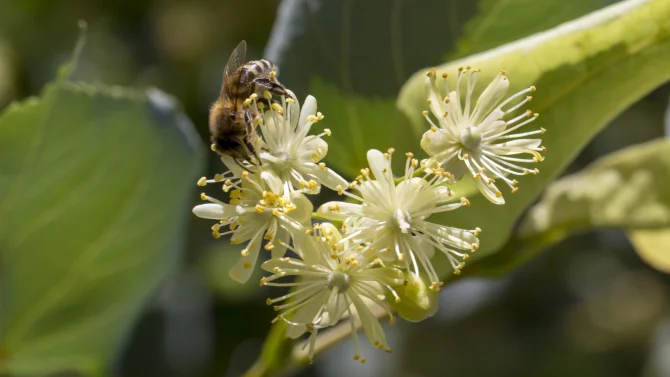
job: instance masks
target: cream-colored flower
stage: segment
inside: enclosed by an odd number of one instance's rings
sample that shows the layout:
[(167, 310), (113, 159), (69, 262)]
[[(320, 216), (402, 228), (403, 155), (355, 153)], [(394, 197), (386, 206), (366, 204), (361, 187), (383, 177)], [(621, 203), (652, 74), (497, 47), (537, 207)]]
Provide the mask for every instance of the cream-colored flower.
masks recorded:
[[(317, 105), (316, 99), (312, 96), (307, 97), (301, 109), (299, 103), (292, 98), (281, 97), (281, 104), (273, 101), (269, 109), (254, 95), (244, 103), (252, 115), (253, 121), (260, 129), (262, 136), (260, 143), (260, 156), (262, 163), (262, 170), (274, 175), (283, 183), (285, 196), (295, 191), (300, 191), (310, 194), (318, 194), (322, 185), (333, 189), (339, 185), (343, 185), (347, 182), (338, 174), (329, 168), (321, 161), (326, 155), (328, 151), (328, 143), (321, 137), (332, 134), (328, 128), (318, 135), (307, 135), (313, 125), (324, 118), (322, 114), (316, 111)], [(270, 101), (274, 99), (269, 92), (265, 92), (265, 100)]]
[(339, 192), (357, 200), (360, 204), (344, 202), (330, 202), (323, 205), (318, 209), (318, 214), (328, 219), (345, 221), (346, 235), (343, 240), (366, 245), (362, 252), (378, 252), (381, 259), (388, 261), (398, 261), (401, 267), (410, 269), (419, 277), (420, 269), (424, 269), (432, 284), (431, 289), (438, 289), (442, 285), (439, 275), (430, 261), (434, 254), (434, 250), (438, 249), (448, 257), (456, 274), (460, 272), (463, 262), (468, 256), (467, 252), (476, 250), (479, 244), (477, 236), (479, 229), (467, 230), (445, 226), (427, 221), (430, 216), (437, 213), (453, 210), (469, 203), (465, 197), (453, 204), (454, 193), (442, 184), (451, 178), (450, 174), (440, 169), (432, 169), (430, 174), (425, 174), (421, 177), (414, 177), (418, 163), (411, 153), (407, 154), (406, 168), (403, 181), (396, 185), (391, 169), (392, 149), (387, 154), (376, 150), (369, 150), (367, 156), (370, 169), (363, 169), (357, 181), (349, 186), (359, 192), (360, 196), (344, 190), (340, 188)]
[[(229, 272), (231, 278), (241, 283), (247, 282), (257, 261), (263, 239), (267, 241), (263, 249), (270, 251), (273, 258), (282, 257), (287, 249), (284, 245), (290, 242), (290, 230), (299, 229), (304, 225), (309, 225), (313, 208), (311, 203), (301, 192), (293, 192), (288, 199), (282, 194), (283, 185), (273, 176), (265, 172), (258, 176), (238, 169), (234, 170), (239, 174), (239, 178), (229, 172), (232, 176), (218, 175), (212, 180), (201, 179), (198, 183), (202, 186), (208, 183), (223, 183), (224, 191), (229, 192), (229, 204), (201, 193), (201, 199), (211, 202), (193, 207), (193, 212), (199, 217), (219, 221), (211, 228), (215, 238), (231, 234), (231, 243), (236, 244), (247, 242), (247, 246), (241, 252), (241, 256), (235, 266)], [(230, 229), (226, 231), (220, 231), (226, 227)], [(230, 160), (227, 164), (235, 165)]]
[[(519, 115), (508, 120), (502, 119), (507, 115), (513, 113), (532, 99), (527, 94), (535, 91), (535, 87), (531, 86), (503, 100), (509, 86), (509, 80), (504, 72), (498, 74), (479, 97), (475, 105), (471, 98), (475, 87), (479, 70), (467, 67), (459, 68), (456, 89), (450, 92), (447, 80), (447, 75), (443, 73), (444, 82), (440, 86), (434, 68), (428, 72), (427, 85), (429, 92), (428, 102), (433, 118), (427, 110), (423, 113), (432, 128), (424, 134), (420, 145), (431, 158), (427, 161), (429, 166), (437, 165), (454, 174), (455, 179), (460, 179), (467, 170), (471, 173), (480, 191), (487, 199), (496, 204), (505, 204), (502, 194), (495, 184), (498, 179), (504, 181), (511, 189), (513, 193), (517, 191), (516, 180), (507, 176), (516, 175), (537, 174), (539, 169), (532, 169), (519, 165), (535, 163), (544, 160), (540, 153), (546, 150), (541, 144), (541, 139), (527, 137), (544, 133), (544, 129), (521, 132), (517, 132), (520, 128), (534, 121), (539, 115), (528, 110)], [(463, 94), (461, 88), (464, 84), (466, 89)], [(518, 155), (528, 154), (526, 158)]]
[[(316, 236), (295, 235), (293, 251), (301, 258), (275, 258), (264, 263), (262, 268), (274, 274), (261, 280), (261, 285), (267, 286), (291, 287), (295, 289), (287, 294), (267, 301), (268, 305), (274, 305), (274, 309), (280, 313), (275, 320), (285, 320), (289, 325), (286, 335), (294, 339), (309, 331), (308, 352), (309, 360), (313, 358), (315, 342), (319, 330), (334, 325), (344, 316), (348, 315), (351, 320), (351, 332), (354, 348), (354, 359), (365, 363), (353, 318), (361, 323), (368, 341), (376, 347), (390, 352), (382, 326), (368, 305), (377, 305), (387, 311), (393, 324), (394, 318), (386, 301), (385, 293), (398, 297), (393, 287), (404, 284), (403, 274), (398, 269), (386, 267), (380, 259), (366, 259), (354, 249), (342, 249), (337, 231), (324, 232), (324, 229), (335, 229), (331, 224), (322, 224), (316, 227)], [(276, 281), (293, 275), (297, 280), (290, 282), (278, 282)]]

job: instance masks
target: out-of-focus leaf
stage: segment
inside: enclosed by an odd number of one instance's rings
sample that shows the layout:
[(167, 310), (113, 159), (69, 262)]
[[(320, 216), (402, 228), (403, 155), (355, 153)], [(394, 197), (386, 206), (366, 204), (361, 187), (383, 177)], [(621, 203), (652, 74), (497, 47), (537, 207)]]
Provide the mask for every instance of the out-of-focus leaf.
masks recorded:
[[(480, 248), (473, 256), (473, 261), (497, 251), (509, 237), (515, 220), (549, 182), (560, 173), (594, 135), (606, 124), (635, 101), (670, 78), (670, 19), (664, 16), (670, 12), (670, 0), (647, 1), (631, 0), (612, 6), (556, 28), (463, 60), (439, 67), (439, 71), (453, 72), (460, 65), (468, 64), (483, 70), (478, 82), (487, 82), (501, 69), (507, 70), (511, 83), (511, 93), (533, 84), (539, 88), (532, 102), (532, 110), (541, 113), (538, 125), (547, 129), (542, 142), (548, 149), (545, 161), (538, 166), (541, 172), (539, 176), (521, 177), (518, 194), (506, 194), (506, 205), (494, 206), (477, 194), (471, 197), (472, 209), (448, 212), (438, 218), (440, 222), (471, 229), (478, 225), (482, 230)], [(418, 135), (428, 128), (420, 112), (426, 108), (425, 83), (425, 72), (421, 71), (408, 81), (400, 95), (398, 105), (411, 121)]]
[(641, 256), (653, 266), (666, 271), (670, 265), (670, 253), (667, 246), (663, 248), (663, 241), (670, 241), (667, 229), (670, 225), (670, 191), (666, 190), (670, 179), (670, 139), (660, 139), (654, 141), (633, 146), (611, 154), (595, 162), (580, 172), (563, 178), (549, 185), (543, 197), (524, 218), (517, 233), (500, 252), (472, 266), (471, 274), (496, 275), (512, 268), (544, 248), (563, 239), (572, 233), (595, 228), (621, 228), (628, 229), (633, 241)]
[(641, 258), (653, 267), (666, 273), (670, 273), (670, 227), (663, 229), (639, 229), (629, 230), (627, 234)]
[(548, 186), (541, 201), (533, 207), (520, 225), (519, 236), (523, 238), (559, 229), (570, 229), (574, 230), (597, 227), (652, 228), (670, 225), (670, 192), (667, 188), (670, 178), (670, 140), (662, 139), (634, 146), (609, 155), (594, 163), (577, 174), (567, 176)]
[(41, 97), (10, 106), (0, 118), (0, 262), (2, 266), (0, 304), (0, 371), (12, 375), (46, 375), (65, 370), (100, 375), (108, 365), (116, 347), (120, 345), (133, 321), (159, 283), (177, 264), (183, 243), (185, 221), (190, 213), (187, 208), (200, 166), (202, 148), (190, 122), (170, 97), (157, 90), (141, 93), (124, 89), (76, 84), (59, 80), (45, 89)]

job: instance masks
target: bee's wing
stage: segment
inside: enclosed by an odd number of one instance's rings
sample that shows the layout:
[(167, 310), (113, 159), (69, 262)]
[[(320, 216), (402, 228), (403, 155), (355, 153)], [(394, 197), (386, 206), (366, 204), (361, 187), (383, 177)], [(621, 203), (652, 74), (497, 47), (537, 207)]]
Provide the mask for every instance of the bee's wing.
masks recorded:
[(227, 96), (230, 91), (228, 79), (229, 76), (234, 74), (244, 63), (246, 58), (246, 43), (243, 39), (233, 51), (225, 67), (224, 68), (222, 85), (221, 86), (220, 98)]

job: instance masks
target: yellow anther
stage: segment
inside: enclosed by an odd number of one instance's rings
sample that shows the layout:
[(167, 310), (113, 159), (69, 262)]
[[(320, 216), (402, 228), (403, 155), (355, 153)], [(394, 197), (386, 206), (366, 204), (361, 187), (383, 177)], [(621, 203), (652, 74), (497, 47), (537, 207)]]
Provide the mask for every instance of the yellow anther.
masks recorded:
[(274, 71), (270, 71), (269, 74), (270, 78), (273, 79), (276, 77), (276, 72)]
[(339, 205), (335, 203), (336, 204), (332, 204), (329, 206), (329, 210), (332, 212), (338, 211), (340, 210), (340, 206)]
[(324, 132), (327, 136), (331, 136), (332, 134), (331, 130), (327, 128), (323, 130)]
[(272, 214), (276, 217), (281, 217), (282, 215), (282, 213), (276, 208), (272, 210)]
[(536, 87), (534, 86), (530, 86), (529, 88), (530, 92), (534, 92), (536, 91)]
[(250, 269), (252, 268), (252, 264), (250, 263), (244, 263), (243, 268), (246, 269)]
[(531, 96), (527, 96), (526, 99), (527, 102), (531, 102), (533, 97)]
[(338, 195), (343, 195), (344, 189), (341, 185), (338, 185), (336, 188)]
[(255, 207), (255, 209), (258, 214), (262, 214), (266, 208), (267, 207), (262, 206), (261, 204), (257, 204)]
[(268, 91), (267, 90), (263, 92), (263, 97), (268, 100), (270, 100), (272, 98), (272, 94)]
[(286, 102), (290, 104), (295, 103), (295, 100), (293, 98), (289, 98), (285, 100), (287, 101)]
[(325, 117), (321, 112), (317, 112), (317, 120), (320, 121), (324, 119)]
[(503, 70), (500, 71), (501, 75), (506, 76), (507, 74), (507, 72)]
[(546, 147), (542, 146), (541, 148), (541, 152), (544, 153), (546, 153), (547, 149)]
[(498, 192), (495, 193), (495, 196), (499, 198), (502, 197), (502, 193), (498, 191)]
[(249, 256), (249, 251), (247, 249), (243, 249), (241, 250), (241, 254), (244, 258), (245, 257)]
[(546, 132), (546, 129), (542, 128), (540, 130), (542, 135), (543, 134)]
[(518, 187), (514, 187), (511, 191), (512, 194), (516, 193), (516, 191), (517, 193), (519, 189)]
[(474, 235), (477, 236), (479, 236), (477, 235), (481, 232), (481, 228), (477, 227), (476, 227), (474, 231)]
[(458, 71), (461, 72), (463, 71), (463, 67), (458, 67)]
[(529, 117), (534, 114), (533, 113), (531, 110), (526, 110), (525, 113), (526, 116)]
[(388, 154), (391, 154), (395, 152), (395, 149), (394, 148), (390, 148), (387, 150)]
[(442, 78), (446, 79), (448, 76), (448, 74), (446, 73), (442, 73), (441, 76)]
[(258, 97), (256, 93), (252, 93), (249, 98), (249, 99), (253, 100), (252, 101), (257, 99)]
[(535, 119), (539, 118), (539, 113), (534, 113), (533, 115)]
[(407, 156), (405, 157), (412, 158), (414, 157), (414, 154), (411, 152), (407, 152), (405, 155)]
[(447, 95), (444, 99), (444, 103), (447, 104), (450, 102), (450, 99)]
[(201, 200), (207, 200), (207, 197), (205, 193), (201, 193), (200, 196)]
[(197, 185), (200, 186), (206, 186), (207, 182), (206, 177), (202, 177), (197, 181)]
[(432, 68), (427, 72), (427, 76), (432, 80), (436, 78), (436, 70), (435, 68)]
[(241, 175), (243, 179), (244, 178), (248, 178), (249, 174), (249, 172), (247, 171), (242, 171)]
[(429, 106), (432, 102), (431, 99), (427, 99), (427, 103)]
[(428, 111), (424, 110), (423, 112), (422, 110), (422, 114), (424, 117), (428, 116), (429, 112), (428, 114)]
[(518, 184), (518, 181), (515, 179), (514, 178), (511, 182), (512, 185), (514, 185)]
[(433, 132), (437, 132), (437, 128), (435, 126), (431, 126), (430, 130)]
[(252, 101), (250, 101), (252, 100), (248, 98), (243, 101), (243, 107), (249, 107)]
[(217, 149), (216, 145), (214, 144), (212, 144), (211, 143), (210, 148), (212, 151), (216, 151)]
[(215, 174), (214, 178), (215, 182), (219, 182), (223, 180), (224, 179), (224, 175), (222, 174)]
[(459, 201), (468, 207), (470, 207), (470, 201), (465, 197), (461, 197)]
[(271, 107), (272, 109), (273, 110), (282, 115), (283, 115), (284, 112), (282, 106), (277, 103), (273, 103)]

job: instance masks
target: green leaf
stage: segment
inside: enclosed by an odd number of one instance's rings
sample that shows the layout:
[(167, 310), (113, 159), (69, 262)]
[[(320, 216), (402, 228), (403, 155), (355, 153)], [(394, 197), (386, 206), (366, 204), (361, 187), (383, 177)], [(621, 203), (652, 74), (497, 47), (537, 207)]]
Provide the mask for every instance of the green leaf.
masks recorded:
[(164, 277), (176, 267), (184, 241), (184, 230), (196, 177), (200, 169), (202, 148), (190, 122), (167, 95), (157, 90), (141, 93), (115, 87), (109, 88), (59, 81), (46, 88), (41, 98), (10, 106), (0, 117), (0, 261), (2, 268), (0, 288), (0, 371), (14, 375), (44, 375), (64, 370), (77, 371), (87, 374), (102, 374), (116, 349), (123, 341), (134, 320)]
[(478, 8), (477, 14), (467, 22), (464, 28), (463, 35), (459, 40), (458, 50), (453, 57), (460, 57), (486, 50), (523, 37), (552, 28), (563, 22), (574, 19), (612, 3), (610, 0), (579, 0), (575, 1), (555, 0), (538, 1), (534, 0), (481, 0), (477, 2)]
[(549, 185), (540, 201), (532, 207), (519, 226), (519, 230), (506, 246), (498, 253), (475, 264), (469, 274), (497, 275), (512, 268), (548, 246), (561, 240), (573, 233), (596, 228), (626, 228), (643, 259), (659, 269), (667, 271), (670, 264), (670, 255), (662, 242), (668, 238), (670, 223), (670, 192), (666, 189), (670, 181), (670, 139), (660, 139), (654, 141), (633, 146), (603, 157), (578, 173), (567, 176)]
[[(533, 84), (539, 89), (533, 98), (532, 110), (541, 113), (537, 125), (548, 129), (542, 140), (548, 150), (545, 161), (538, 166), (541, 172), (538, 176), (521, 177), (517, 194), (506, 193), (506, 204), (502, 206), (491, 205), (480, 194), (470, 197), (473, 208), (451, 212), (439, 217), (439, 222), (470, 229), (478, 226), (482, 229), (481, 246), (471, 261), (496, 252), (509, 237), (515, 221), (548, 183), (561, 172), (595, 134), (617, 115), (641, 97), (670, 78), (670, 38), (670, 19), (664, 16), (670, 12), (670, 0), (644, 1), (634, 0), (617, 4), (556, 28), (466, 59), (440, 66), (438, 72), (454, 72), (458, 66), (468, 64), (483, 70), (478, 82), (488, 82), (501, 69), (507, 70), (511, 83), (510, 94)], [(417, 135), (429, 128), (420, 113), (426, 108), (425, 71), (420, 71), (406, 83), (397, 104), (410, 120)], [(472, 194), (465, 191), (456, 194)]]
[(281, 69), (280, 80), (302, 99), (309, 93), (319, 100), (319, 110), (327, 117), (321, 124), (333, 131), (326, 163), (352, 178), (366, 165), (365, 152), (372, 148), (384, 150), (391, 146), (402, 152), (419, 150), (420, 131), (412, 130), (404, 114), (396, 111), (396, 97), (402, 85), (416, 70), (442, 62), (445, 56), (477, 52), (554, 26), (607, 4), (611, 0), (511, 0), (501, 1), (487, 0), (471, 1), (419, 0), (415, 1), (359, 0), (329, 1), (325, 0), (288, 0), (281, 3), (275, 26), (266, 51), (266, 57), (278, 63)]

